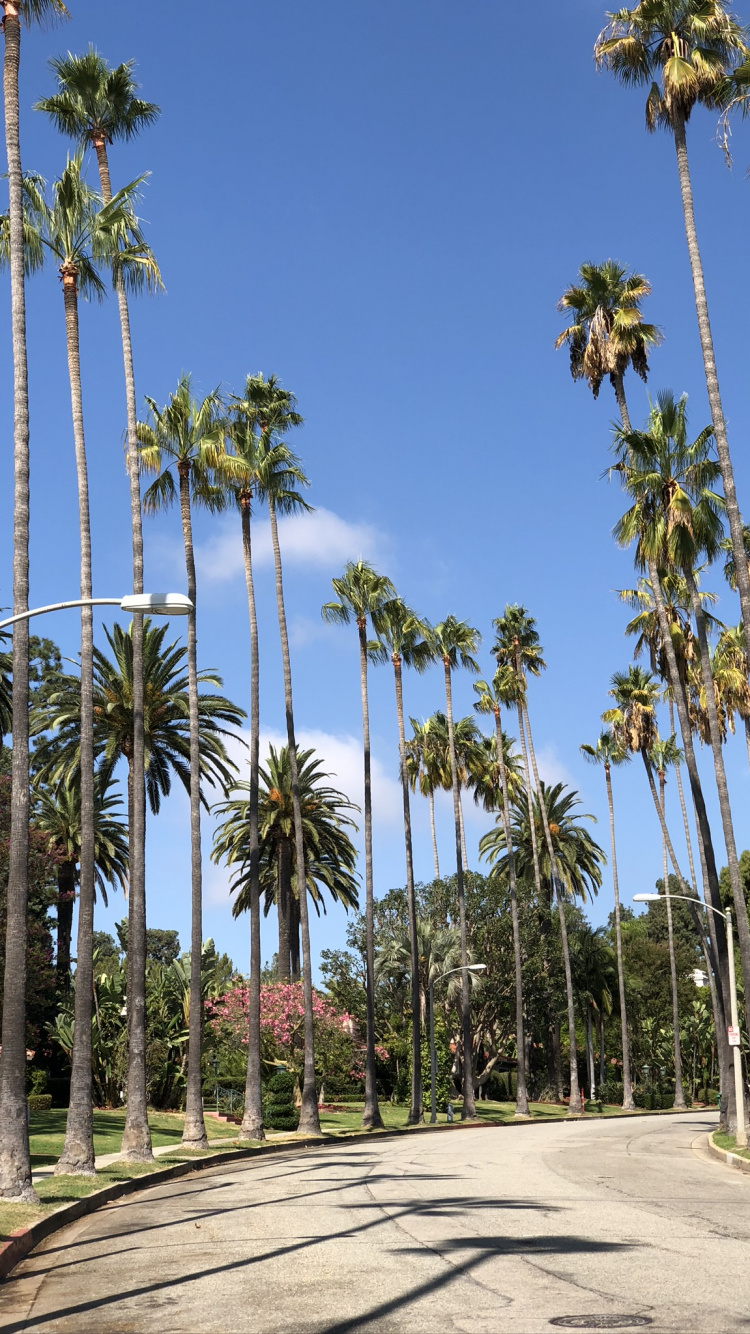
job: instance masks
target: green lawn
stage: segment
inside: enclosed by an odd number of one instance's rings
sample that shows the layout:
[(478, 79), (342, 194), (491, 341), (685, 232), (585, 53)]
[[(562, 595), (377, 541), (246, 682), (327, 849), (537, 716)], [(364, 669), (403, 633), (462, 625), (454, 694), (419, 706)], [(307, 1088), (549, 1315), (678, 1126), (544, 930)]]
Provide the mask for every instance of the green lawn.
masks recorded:
[[(323, 1131), (327, 1133), (346, 1133), (360, 1129), (364, 1103), (347, 1104), (347, 1110), (339, 1112), (321, 1112), (320, 1118)], [(479, 1122), (499, 1124), (514, 1121), (515, 1104), (490, 1101), (480, 1101), (476, 1105)], [(386, 1129), (406, 1129), (407, 1110), (405, 1106), (394, 1106), (385, 1101), (381, 1101), (380, 1110)], [(530, 1109), (532, 1119), (560, 1119), (568, 1114), (568, 1104), (532, 1103)], [(587, 1102), (585, 1108), (587, 1114), (610, 1116), (616, 1113), (623, 1114), (620, 1106), (604, 1106), (600, 1113), (598, 1104)], [(457, 1102), (455, 1106), (455, 1122), (460, 1121), (461, 1103)], [(438, 1124), (446, 1124), (446, 1115), (442, 1112), (438, 1114)]]
[[(32, 1171), (55, 1163), (62, 1153), (67, 1113), (66, 1109), (53, 1109), (46, 1112), (31, 1113), (29, 1129)], [(124, 1110), (94, 1111), (94, 1146), (96, 1156), (120, 1151), (125, 1118)], [(150, 1113), (149, 1120), (154, 1146), (179, 1145), (182, 1133), (182, 1115), (169, 1113)], [(207, 1130), (211, 1138), (236, 1138), (237, 1127), (207, 1116)]]
[(730, 1151), (737, 1155), (746, 1159), (750, 1159), (750, 1148), (741, 1149), (736, 1147), (735, 1141), (735, 1137), (724, 1132), (716, 1131), (713, 1136), (713, 1141), (720, 1149)]

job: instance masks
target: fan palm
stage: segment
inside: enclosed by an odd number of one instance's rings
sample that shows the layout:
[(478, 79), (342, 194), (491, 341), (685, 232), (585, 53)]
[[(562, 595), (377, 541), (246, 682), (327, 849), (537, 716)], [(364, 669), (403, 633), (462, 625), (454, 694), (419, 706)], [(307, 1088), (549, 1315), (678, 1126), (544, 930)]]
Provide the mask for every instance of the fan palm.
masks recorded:
[(626, 268), (611, 259), (600, 265), (585, 263), (579, 268), (579, 283), (568, 288), (558, 303), (558, 310), (570, 313), (571, 323), (558, 337), (554, 347), (569, 346), (572, 379), (585, 379), (596, 399), (605, 375), (609, 376), (622, 414), (624, 399), (623, 375), (629, 364), (645, 382), (648, 374), (648, 351), (662, 340), (657, 326), (643, 322), (640, 304), (651, 292), (650, 284), (642, 274), (628, 274)]
[(722, 627), (713, 657), (713, 673), (716, 690), (725, 707), (729, 725), (733, 730), (733, 713), (738, 713), (743, 722), (749, 761), (750, 757), (750, 686), (747, 681), (750, 675), (742, 625)]
[[(295, 836), (295, 863), (298, 883), (305, 883), (304, 834), (300, 801), (290, 653), (283, 583), (283, 571), (277, 517), (309, 509), (299, 490), (309, 484), (298, 460), (285, 446), (284, 435), (302, 423), (294, 395), (283, 387), (275, 376), (256, 375), (247, 379), (240, 410), (245, 421), (259, 436), (260, 465), (256, 485), (268, 508), (274, 564), (276, 599), (282, 658), (286, 728), (292, 790)], [(312, 977), (307, 896), (302, 894), (299, 901), (303, 964), (304, 1029), (304, 1076), (301, 1113), (298, 1129), (301, 1134), (320, 1134), (315, 1073)]]
[(440, 878), (440, 872), (436, 833), (434, 797), (435, 791), (442, 786), (441, 775), (440, 757), (435, 741), (434, 716), (421, 723), (411, 717), (412, 737), (405, 743), (406, 759), (406, 771), (410, 788), (414, 792), (418, 785), (420, 792), (428, 798), (433, 855), (434, 876), (436, 880)]
[[(514, 952), (516, 1019), (517, 1074), (516, 1116), (529, 1116), (526, 1076), (523, 998), (522, 958), (518, 909), (516, 875), (510, 816), (510, 789), (506, 759), (506, 739), (503, 734), (501, 723), (501, 710), (504, 700), (493, 685), (481, 680), (473, 686), (478, 698), (474, 708), (480, 713), (494, 715), (496, 729), (494, 762), (498, 772), (499, 781), (495, 786), (495, 809), (500, 809), (508, 854), (508, 878), (510, 897)], [(520, 794), (517, 789), (513, 796), (517, 801)]]
[(617, 969), (621, 1024), (623, 1063), (623, 1109), (634, 1110), (635, 1106), (632, 1090), (630, 1051), (623, 960), (620, 903), (616, 850), (614, 812), (611, 773), (612, 767), (618, 767), (630, 760), (630, 752), (620, 745), (611, 731), (603, 731), (593, 745), (583, 744), (580, 748), (585, 759), (603, 767), (607, 795), (610, 830)]
[(359, 647), (363, 742), (364, 777), (366, 975), (366, 1007), (367, 1019), (365, 1081), (365, 1102), (362, 1125), (368, 1129), (381, 1128), (383, 1124), (378, 1105), (375, 1073), (374, 946), (371, 767), (367, 668), (369, 660), (385, 659), (385, 651), (378, 641), (367, 641), (368, 622), (374, 621), (387, 603), (396, 598), (395, 588), (387, 577), (379, 575), (368, 562), (361, 559), (356, 562), (348, 562), (342, 577), (331, 580), (336, 599), (323, 605), (323, 619), (330, 623), (349, 624), (353, 619), (357, 630)]
[(421, 1022), (419, 988), (419, 961), (410, 804), (403, 702), (402, 673), (403, 664), (422, 673), (434, 659), (429, 639), (429, 626), (418, 618), (401, 599), (394, 599), (385, 606), (375, 617), (375, 628), (380, 642), (387, 651), (393, 666), (399, 743), (399, 768), (402, 791), (405, 849), (407, 906), (411, 955), (410, 979), (411, 987), (412, 1072), (410, 1105), (408, 1124), (419, 1124), (423, 1119), (421, 1076)]
[[(72, 922), (81, 851), (81, 813), (80, 786), (74, 781), (70, 783), (62, 782), (54, 789), (38, 785), (34, 794), (33, 827), (48, 837), (52, 850), (57, 856), (57, 940), (56, 965), (58, 988), (62, 994), (70, 988), (70, 955)], [(127, 829), (118, 817), (121, 806), (120, 796), (108, 792), (100, 781), (95, 784), (95, 818), (94, 833), (95, 883), (106, 905), (106, 885), (118, 885), (125, 890), (128, 880), (128, 848)]]
[[(106, 204), (112, 197), (107, 147), (115, 141), (130, 140), (158, 117), (159, 108), (136, 97), (132, 60), (112, 70), (102, 56), (91, 47), (84, 56), (68, 55), (49, 61), (57, 80), (57, 93), (36, 103), (36, 109), (46, 114), (61, 133), (76, 141), (81, 150), (92, 143), (97, 157), (101, 196)], [(146, 928), (145, 883), (145, 795), (142, 778), (144, 772), (143, 709), (143, 619), (136, 615), (132, 634), (134, 667), (133, 682), (135, 719), (133, 769), (140, 777), (133, 791), (129, 820), (130, 878), (128, 905), (129, 939), (129, 1010), (139, 1014), (145, 1006)], [(127, 465), (129, 481), (133, 562), (133, 594), (143, 593), (143, 547), (135, 385), (130, 321), (125, 274), (118, 268), (113, 276), (119, 311), (124, 369), (127, 431)], [(123, 1157), (138, 1159), (151, 1158), (146, 1102), (145, 1029), (138, 1023), (130, 1038), (127, 1083), (127, 1117), (122, 1146)], [(132, 267), (129, 286), (139, 285), (144, 278), (154, 287), (161, 285), (154, 257), (149, 255), (149, 266)]]
[(713, 110), (723, 105), (730, 76), (750, 56), (745, 28), (736, 21), (723, 0), (643, 0), (633, 8), (622, 8), (608, 15), (610, 22), (596, 43), (595, 58), (625, 85), (647, 87), (646, 124), (650, 132), (662, 127), (672, 134), (675, 145), (686, 234), (706, 382), (732, 542), (747, 648), (750, 655), (750, 576), (745, 558), (742, 526), (718, 380), (701, 257), (696, 230), (685, 126), (697, 104)]
[(636, 558), (642, 560), (644, 555), (665, 567), (679, 568), (686, 582), (696, 626), (703, 691), (702, 701), (707, 716), (730, 880), (736, 912), (748, 1017), (750, 1013), (750, 934), (741, 879), (723, 753), (722, 740), (706, 621), (693, 570), (703, 556), (711, 561), (718, 553), (723, 532), (721, 519), (722, 501), (712, 489), (719, 476), (719, 467), (709, 455), (713, 431), (707, 427), (692, 443), (688, 443), (686, 397), (676, 400), (671, 394), (662, 393), (652, 408), (647, 431), (623, 433), (620, 447), (626, 453), (618, 466), (634, 503), (617, 525), (615, 533), (622, 546), (636, 539)]
[[(540, 796), (542, 791), (531, 730), (527, 702), (526, 673), (537, 676), (546, 668), (534, 618), (520, 605), (507, 605), (503, 616), (494, 621), (496, 636), (493, 652), (499, 667), (507, 672), (503, 686), (506, 696), (516, 699), (519, 717), (519, 736), (524, 750), (523, 731), (527, 744), (536, 793)], [(580, 1112), (575, 1024), (576, 1020), (566, 918), (555, 866), (556, 861), (552, 834), (547, 824), (545, 803), (540, 800), (539, 807), (542, 819), (542, 831), (551, 868), (551, 880), (557, 903), (566, 986), (570, 1059), (570, 1083), (569, 1106), (572, 1115)], [(529, 821), (532, 839), (535, 839), (535, 821), (530, 813)], [(527, 792), (531, 793), (526, 764)], [(542, 871), (540, 856), (540, 876)]]
[(479, 668), (473, 656), (477, 651), (481, 640), (479, 631), (450, 614), (432, 628), (431, 641), (435, 657), (443, 662), (451, 780), (453, 797), (460, 935), (461, 933), (463, 1081), (462, 1120), (471, 1120), (476, 1118), (472, 1061), (472, 1039), (470, 983), (467, 967), (468, 961), (467, 933), (459, 769), (453, 713), (452, 688), (452, 673), (459, 668), (478, 674)]
[[(13, 636), (11, 810), (2, 1027), (2, 1069), (0, 1073), (0, 1197), (35, 1203), (29, 1153), (26, 1094), (25, 1000), (28, 881), (29, 778), (28, 729), (29, 697), (29, 622), (20, 620)], [(3, 0), (4, 67), (3, 72), (4, 119), (9, 191), (9, 253), (13, 379), (13, 612), (19, 615), (28, 609), (29, 569), (29, 407), (26, 333), (24, 192), (20, 145), (19, 79), (22, 23), (29, 26), (69, 15), (62, 0)]]
[[(190, 376), (184, 375), (164, 408), (148, 397), (149, 420), (137, 425), (142, 470), (158, 475), (143, 497), (144, 510), (152, 513), (169, 507), (179, 497), (188, 591), (192, 606), (188, 616), (188, 684), (190, 733), (191, 926), (191, 994), (189, 1051), (183, 1144), (201, 1149), (207, 1146), (201, 1091), (202, 1012), (200, 967), (202, 942), (202, 869), (200, 815), (200, 749), (196, 647), (196, 580), (192, 525), (192, 504), (215, 510), (225, 507), (225, 494), (212, 483), (223, 440), (222, 403), (217, 389), (198, 402), (193, 396)], [(177, 472), (178, 486), (174, 483), (173, 469)]]

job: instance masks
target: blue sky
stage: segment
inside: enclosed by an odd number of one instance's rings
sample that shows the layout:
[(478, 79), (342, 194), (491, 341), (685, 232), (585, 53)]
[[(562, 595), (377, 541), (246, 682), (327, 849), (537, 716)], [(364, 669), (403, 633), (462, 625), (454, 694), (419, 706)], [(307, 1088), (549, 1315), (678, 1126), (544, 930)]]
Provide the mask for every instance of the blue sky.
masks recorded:
[[(552, 350), (561, 322), (555, 303), (582, 261), (614, 257), (648, 275), (654, 287), (648, 313), (667, 337), (652, 359), (651, 387), (688, 391), (695, 433), (708, 419), (672, 143), (643, 129), (643, 91), (625, 92), (596, 72), (590, 52), (604, 16), (595, 0), (540, 0), (533, 10), (537, 41), (519, 40), (497, 0), (408, 0), (228, 2), (209, 21), (196, 0), (161, 0), (140, 24), (116, 6), (71, 0), (72, 23), (23, 36), (23, 163), (52, 179), (64, 163), (65, 144), (30, 106), (52, 86), (47, 57), (94, 43), (112, 63), (135, 58), (144, 96), (161, 104), (163, 117), (141, 140), (110, 152), (115, 186), (150, 171), (142, 209), (168, 290), (132, 308), (138, 394), (164, 401), (184, 369), (192, 372), (197, 390), (238, 389), (247, 372), (275, 373), (296, 393), (306, 422), (295, 441), (311, 480), (315, 514), (283, 532), (298, 730), (354, 800), (361, 799), (358, 667), (355, 631), (322, 626), (319, 610), (348, 557), (368, 556), (418, 611), (437, 621), (450, 611), (481, 628), (483, 674), (490, 673), (491, 622), (509, 600), (524, 603), (537, 618), (549, 670), (530, 690), (532, 718), (543, 775), (572, 783), (608, 847), (603, 779), (581, 761), (578, 744), (595, 739), (611, 673), (629, 662), (625, 612), (612, 591), (633, 582), (631, 557), (616, 549), (609, 533), (624, 504), (617, 486), (604, 481), (614, 404), (606, 384), (598, 402), (570, 379), (566, 355)], [(28, 288), (32, 430), (32, 600), (36, 605), (75, 595), (78, 577), (76, 499), (61, 294), (52, 270)], [(726, 170), (711, 116), (697, 112), (689, 129), (697, 211), (720, 375), (741, 502), (750, 487), (742, 396), (747, 377), (739, 286), (746, 268), (750, 145), (745, 127), (736, 127), (734, 171)], [(81, 310), (82, 357), (97, 596), (127, 592), (130, 575), (128, 498), (122, 452), (124, 410), (117, 312), (110, 301)], [(249, 688), (247, 624), (236, 517), (198, 517), (199, 661), (222, 672), (227, 694), (245, 706)], [(392, 679), (380, 668), (372, 678), (376, 894), (404, 881)], [(189, 932), (188, 801), (176, 792), (148, 831), (148, 922)], [(623, 897), (651, 886), (661, 867), (658, 831), (642, 775), (634, 763), (615, 784)], [(263, 736), (278, 736), (284, 723), (269, 547), (258, 517)], [(12, 420), (9, 320), (0, 324), (5, 430), (0, 466), (0, 600), (10, 601)], [(146, 521), (146, 587), (185, 587), (177, 512)], [(205, 933), (247, 967), (247, 925), (231, 918), (225, 875), (206, 860)], [(741, 739), (728, 746), (738, 845), (747, 846), (748, 770)], [(408, 713), (424, 717), (443, 702), (440, 672), (406, 682)], [(74, 656), (79, 628), (73, 613), (35, 624)], [(432, 875), (426, 803), (416, 802), (416, 872)], [(345, 916), (336, 909), (313, 927), (315, 949), (344, 942)], [(736, 621), (739, 608), (717, 574), (706, 582), (722, 594), (717, 614)], [(449, 870), (452, 837), (448, 803), (440, 809), (440, 855)], [(646, 389), (632, 380), (627, 389), (635, 421), (647, 412)], [(474, 701), (469, 677), (456, 680), (456, 709), (466, 714)], [(97, 924), (107, 929), (126, 909), (114, 894)], [(612, 900), (607, 872), (593, 920), (605, 921)], [(473, 848), (488, 818), (467, 812)], [(262, 953), (274, 952), (274, 929), (269, 918)]]

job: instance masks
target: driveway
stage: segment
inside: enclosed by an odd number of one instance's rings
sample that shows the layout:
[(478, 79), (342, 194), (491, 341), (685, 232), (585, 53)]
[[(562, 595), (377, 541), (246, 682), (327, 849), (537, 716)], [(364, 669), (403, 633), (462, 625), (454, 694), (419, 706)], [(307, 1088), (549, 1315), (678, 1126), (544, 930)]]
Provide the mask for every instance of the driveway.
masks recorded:
[(114, 1204), (52, 1236), (0, 1288), (0, 1326), (9, 1334), (26, 1330), (65, 1334), (344, 1334), (359, 1330), (384, 1334), (549, 1334), (565, 1318), (579, 1320), (562, 1328), (646, 1328), (683, 1334), (750, 1332), (750, 1180), (707, 1157), (700, 1140), (717, 1123), (713, 1113), (676, 1116), (480, 1128), (329, 1146), (209, 1170)]

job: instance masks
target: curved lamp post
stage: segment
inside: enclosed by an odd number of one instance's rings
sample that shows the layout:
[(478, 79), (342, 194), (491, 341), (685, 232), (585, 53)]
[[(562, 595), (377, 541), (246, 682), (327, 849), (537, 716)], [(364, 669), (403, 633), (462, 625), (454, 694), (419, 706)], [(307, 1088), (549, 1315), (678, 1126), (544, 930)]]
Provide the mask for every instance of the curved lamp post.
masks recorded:
[(123, 612), (160, 615), (187, 615), (192, 608), (192, 602), (186, 595), (179, 593), (146, 593), (115, 598), (98, 598), (70, 600), (31, 609), (0, 621), (0, 630), (23, 620), (27, 620), (34, 616), (77, 607), (107, 605), (119, 606)]
[[(436, 1056), (434, 1026), (434, 985), (453, 973), (464, 972), (461, 967), (448, 970), (429, 982), (429, 1011), (430, 1035), (431, 1085), (431, 1107), (430, 1124), (435, 1124), (437, 1120), (436, 1101)], [(485, 963), (467, 965), (467, 972), (482, 972), (488, 967)], [(471, 1059), (471, 1053), (464, 1053), (464, 1059)]]
[[(725, 921), (728, 957), (732, 1027), (728, 1032), (729, 1045), (732, 1047), (737, 1121), (736, 1137), (736, 1145), (741, 1148), (747, 1147), (748, 1140), (745, 1119), (745, 1111), (740, 1040), (739, 1018), (731, 908), (723, 912), (700, 900), (686, 895), (669, 894), (670, 899), (682, 899), (711, 912)], [(646, 893), (633, 895), (634, 902), (653, 902), (662, 900), (665, 896), (657, 893)]]

